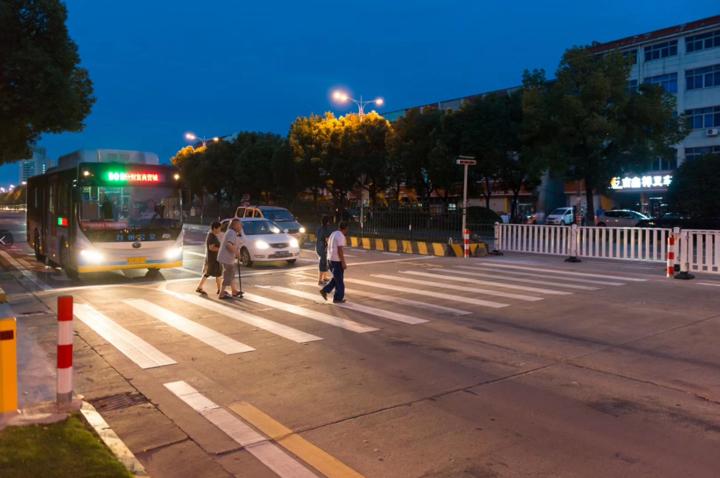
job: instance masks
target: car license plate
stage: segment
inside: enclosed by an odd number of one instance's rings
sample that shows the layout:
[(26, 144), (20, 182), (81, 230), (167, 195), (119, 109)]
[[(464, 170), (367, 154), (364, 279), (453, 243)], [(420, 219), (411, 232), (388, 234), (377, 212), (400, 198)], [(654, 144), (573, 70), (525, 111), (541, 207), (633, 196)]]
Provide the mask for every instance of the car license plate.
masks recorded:
[(128, 258), (128, 264), (142, 264), (146, 263), (146, 257), (130, 257), (132, 258)]

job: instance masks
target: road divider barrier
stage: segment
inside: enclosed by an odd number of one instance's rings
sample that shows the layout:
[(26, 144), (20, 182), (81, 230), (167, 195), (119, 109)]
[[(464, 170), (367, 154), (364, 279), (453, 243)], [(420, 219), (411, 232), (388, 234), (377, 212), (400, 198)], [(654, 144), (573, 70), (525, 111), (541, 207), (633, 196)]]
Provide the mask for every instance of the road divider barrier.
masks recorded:
[(57, 404), (61, 407), (70, 405), (72, 401), (73, 389), (73, 296), (62, 296), (57, 298), (57, 313), (58, 325), (57, 348)]
[[(467, 229), (467, 238), (464, 239), (462, 244), (405, 240), (348, 236), (348, 243), (350, 247), (394, 253), (400, 253), (424, 255), (429, 255), (441, 257), (465, 257), (466, 251), (469, 257), (485, 257), (488, 253), (488, 247), (484, 242), (470, 243), (470, 231)], [(311, 234), (307, 236), (310, 241), (315, 242), (316, 236)]]
[(17, 332), (16, 319), (7, 301), (5, 292), (0, 288), (0, 414), (11, 413), (16, 413), (18, 408), (17, 341)]
[[(581, 257), (666, 263), (665, 276), (683, 279), (692, 278), (691, 271), (720, 274), (720, 231), (712, 230), (687, 230), (664, 228), (622, 227), (564, 226), (542, 225), (506, 224), (496, 223), (494, 233), (494, 251), (501, 253), (505, 251), (527, 253), (566, 256), (568, 261), (577, 262)], [(679, 266), (680, 274), (676, 273)]]

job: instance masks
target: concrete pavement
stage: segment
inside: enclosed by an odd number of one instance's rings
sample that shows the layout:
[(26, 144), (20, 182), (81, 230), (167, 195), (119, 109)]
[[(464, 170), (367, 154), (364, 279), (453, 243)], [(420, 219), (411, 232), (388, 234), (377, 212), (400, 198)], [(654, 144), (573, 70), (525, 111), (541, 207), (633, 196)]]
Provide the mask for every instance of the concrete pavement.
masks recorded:
[[(32, 327), (50, 359), (54, 355), (55, 296), (71, 293), (84, 316), (76, 320), (76, 392), (87, 396), (154, 477), (199, 476), (332, 476), (417, 477), (594, 476), (713, 477), (720, 465), (720, 396), (718, 339), (720, 335), (720, 278), (708, 276), (686, 282), (664, 279), (662, 265), (601, 261), (566, 264), (560, 258), (522, 255), (468, 259), (432, 258), (351, 250), (347, 278), (349, 308), (325, 304), (317, 293), (314, 254), (307, 250), (296, 266), (266, 265), (243, 271), (245, 289), (253, 299), (227, 303), (193, 294), (202, 264), (202, 232), (187, 232), (184, 270), (164, 271), (161, 280), (150, 281), (138, 273), (98, 274), (76, 283), (64, 279), (60, 272), (36, 265), (23, 245), (7, 251), (15, 261), (0, 260), (6, 272), (2, 279), (20, 320)], [(19, 231), (18, 218), (5, 218)]]

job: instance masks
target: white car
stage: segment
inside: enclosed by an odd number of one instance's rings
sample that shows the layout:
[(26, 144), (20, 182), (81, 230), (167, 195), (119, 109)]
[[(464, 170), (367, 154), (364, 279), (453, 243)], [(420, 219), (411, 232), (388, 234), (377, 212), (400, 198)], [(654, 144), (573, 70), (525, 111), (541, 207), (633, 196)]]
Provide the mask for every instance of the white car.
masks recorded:
[[(268, 262), (285, 261), (290, 264), (295, 263), (300, 254), (299, 240), (284, 232), (275, 222), (261, 218), (240, 218), (244, 230), (240, 238), (240, 260), (243, 266), (250, 267), (255, 262)], [(226, 219), (221, 222), (221, 231), (224, 233), (232, 219)]]
[(650, 217), (636, 211), (623, 209), (624, 210), (615, 210), (605, 211), (604, 214), (597, 218), (597, 225), (601, 227), (605, 226), (612, 227), (637, 227), (641, 222), (650, 220)]
[(545, 223), (549, 225), (569, 225), (575, 222), (574, 211), (573, 207), (560, 207), (552, 211), (546, 218)]

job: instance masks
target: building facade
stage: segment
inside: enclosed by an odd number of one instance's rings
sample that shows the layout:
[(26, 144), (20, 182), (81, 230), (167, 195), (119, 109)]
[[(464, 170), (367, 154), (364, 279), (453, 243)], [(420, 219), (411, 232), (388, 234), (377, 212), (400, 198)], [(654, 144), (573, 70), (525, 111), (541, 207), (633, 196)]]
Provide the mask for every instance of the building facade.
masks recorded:
[(19, 161), (19, 184), (23, 184), (31, 177), (36, 175), (43, 174), (52, 166), (52, 162), (47, 156), (45, 148), (33, 148), (33, 154), (31, 158)]
[[(628, 82), (628, 89), (635, 90), (643, 83), (657, 84), (676, 97), (677, 113), (687, 117), (689, 134), (676, 148), (676, 158), (668, 160), (657, 159), (647, 171), (640, 171), (615, 177), (608, 186), (609, 191), (607, 197), (597, 197), (595, 203), (606, 207), (626, 207), (652, 214), (664, 212), (666, 192), (676, 168), (684, 162), (712, 153), (720, 153), (720, 15), (704, 19), (604, 43), (595, 43), (589, 48), (598, 53), (619, 51), (630, 58), (633, 63)], [(536, 208), (546, 211), (560, 205), (573, 205), (584, 208), (585, 200), (583, 186), (573, 182), (564, 184), (564, 204), (562, 195), (547, 193), (546, 189), (557, 190), (549, 183), (553, 180), (545, 180), (538, 193), (540, 201)], [(386, 113), (385, 117), (392, 121), (401, 117), (410, 109), (439, 108), (445, 110), (457, 110), (466, 101), (483, 94), (433, 103)]]

